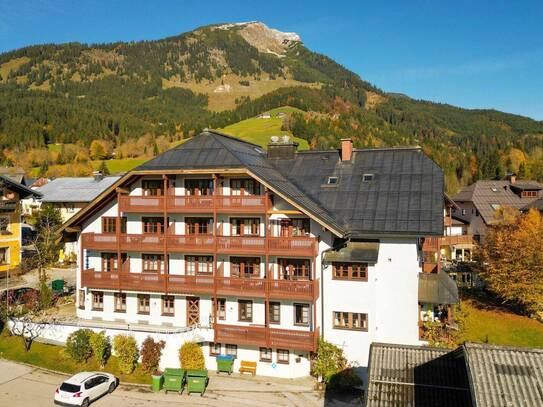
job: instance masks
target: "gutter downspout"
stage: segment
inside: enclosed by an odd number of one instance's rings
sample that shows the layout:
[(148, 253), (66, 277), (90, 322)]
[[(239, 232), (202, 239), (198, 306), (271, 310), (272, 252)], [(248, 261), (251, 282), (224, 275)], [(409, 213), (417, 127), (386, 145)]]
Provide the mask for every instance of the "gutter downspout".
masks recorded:
[(320, 334), (321, 339), (324, 339), (324, 326), (325, 322), (324, 317), (324, 267), (323, 258), (325, 253), (335, 250), (337, 248), (334, 246), (331, 247), (321, 252), (320, 256), (321, 258), (321, 287), (320, 291), (321, 303), (321, 336)]

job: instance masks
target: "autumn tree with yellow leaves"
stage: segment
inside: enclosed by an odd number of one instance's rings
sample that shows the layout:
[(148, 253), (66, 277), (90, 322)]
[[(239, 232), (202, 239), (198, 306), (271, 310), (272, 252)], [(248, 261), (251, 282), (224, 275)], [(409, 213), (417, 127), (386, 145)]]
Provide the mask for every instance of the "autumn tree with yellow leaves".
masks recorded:
[(491, 228), (479, 250), (478, 257), (478, 270), (480, 275), (486, 282), (491, 290), (506, 302), (519, 305), (526, 311), (543, 320), (543, 215), (534, 208), (524, 214), (515, 213), (506, 209), (501, 212), (500, 222)]

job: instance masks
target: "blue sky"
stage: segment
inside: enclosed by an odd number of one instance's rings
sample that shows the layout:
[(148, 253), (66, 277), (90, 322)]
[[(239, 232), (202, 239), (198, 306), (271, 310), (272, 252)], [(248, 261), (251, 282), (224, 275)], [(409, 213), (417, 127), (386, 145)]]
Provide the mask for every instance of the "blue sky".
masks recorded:
[(0, 52), (38, 43), (78, 41), (90, 43), (148, 39), (156, 39), (188, 31), (205, 24), (258, 20), (283, 31), (296, 31), (309, 48), (329, 56), (385, 91), (406, 93), (412, 97), (447, 103), (470, 108), (494, 108), (543, 120), (543, 1), (463, 1), (425, 1), (413, 0), (380, 2), (374, 1), (242, 1), (228, 2), (208, 1), (72, 0), (0, 0)]

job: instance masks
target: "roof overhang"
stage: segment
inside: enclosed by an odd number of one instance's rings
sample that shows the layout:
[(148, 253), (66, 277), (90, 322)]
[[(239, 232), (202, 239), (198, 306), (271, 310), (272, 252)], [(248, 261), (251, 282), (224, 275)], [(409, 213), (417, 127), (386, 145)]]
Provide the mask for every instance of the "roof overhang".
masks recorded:
[(344, 246), (338, 250), (328, 251), (324, 254), (323, 262), (327, 264), (334, 262), (361, 263), (376, 263), (378, 259), (379, 249), (379, 242), (356, 242), (348, 241), (345, 246)]

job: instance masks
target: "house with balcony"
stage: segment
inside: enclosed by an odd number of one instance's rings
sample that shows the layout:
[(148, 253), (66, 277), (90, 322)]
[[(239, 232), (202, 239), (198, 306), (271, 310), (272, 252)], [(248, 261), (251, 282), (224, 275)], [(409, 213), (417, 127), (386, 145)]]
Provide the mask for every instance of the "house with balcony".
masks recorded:
[(38, 196), (39, 194), (8, 176), (0, 175), (0, 275), (18, 266), (21, 261), (21, 207), (20, 203), (21, 199), (30, 196)]
[[(202, 133), (125, 174), (63, 225), (64, 238), (78, 243), (77, 315), (80, 319), (146, 326), (150, 329), (205, 327), (209, 335), (200, 339), (208, 367), (213, 368), (215, 354), (234, 354), (237, 368), (240, 360), (258, 361), (257, 374), (285, 377), (307, 376), (319, 336), (343, 348), (348, 360), (367, 367), (369, 347), (373, 341), (419, 344), (419, 275), (422, 271), (421, 237), (443, 234), (443, 177), (441, 169), (418, 148), (353, 149), (352, 140), (343, 140), (339, 150), (297, 152), (297, 144), (283, 138), (270, 143), (266, 152), (256, 145), (208, 129)], [(166, 345), (165, 355), (173, 355), (172, 364), (177, 365), (176, 352)]]

